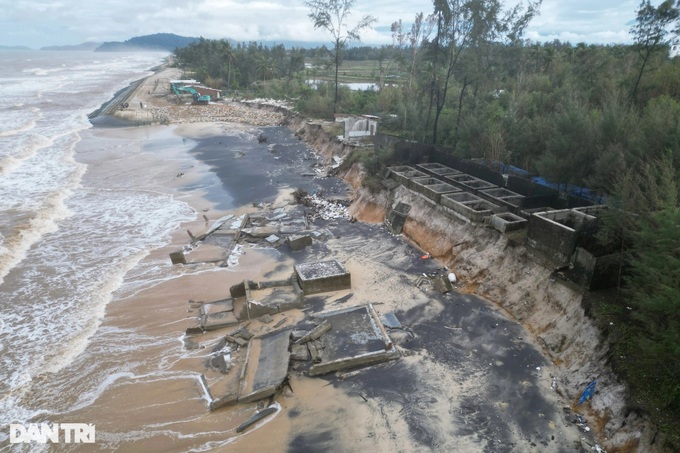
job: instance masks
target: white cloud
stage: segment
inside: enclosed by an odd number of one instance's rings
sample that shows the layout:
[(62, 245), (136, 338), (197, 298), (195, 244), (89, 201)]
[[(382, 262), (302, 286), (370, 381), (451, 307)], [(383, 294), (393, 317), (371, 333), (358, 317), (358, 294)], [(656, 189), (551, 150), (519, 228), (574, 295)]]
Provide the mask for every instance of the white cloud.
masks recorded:
[[(323, 30), (314, 30), (308, 16), (309, 11), (302, 0), (109, 0), (102, 2), (88, 0), (15, 0), (0, 9), (0, 45), (27, 45), (33, 47), (60, 44), (77, 44), (88, 40), (101, 41), (122, 41), (138, 35), (166, 32), (187, 36), (202, 36), (208, 38), (230, 38), (240, 41), (285, 40), (327, 42), (329, 37)], [(527, 31), (527, 38), (540, 41), (556, 39), (574, 42), (605, 43), (630, 41), (627, 22), (634, 19), (639, 0), (544, 0), (540, 14), (530, 25)], [(392, 0), (357, 0), (350, 20), (355, 21), (367, 13), (377, 17), (376, 29), (388, 30), (391, 23), (400, 19), (408, 29), (417, 12), (430, 13), (433, 9), (432, 0), (416, 0), (404, 2)], [(388, 31), (380, 33), (374, 29), (362, 32), (362, 42), (368, 44), (386, 44), (392, 40)], [(517, 0), (507, 0), (509, 4)]]

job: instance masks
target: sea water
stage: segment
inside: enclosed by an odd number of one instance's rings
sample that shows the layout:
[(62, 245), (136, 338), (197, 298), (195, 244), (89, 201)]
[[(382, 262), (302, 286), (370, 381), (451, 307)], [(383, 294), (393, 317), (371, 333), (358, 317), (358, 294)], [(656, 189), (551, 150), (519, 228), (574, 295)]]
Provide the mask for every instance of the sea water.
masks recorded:
[[(0, 444), (7, 440), (8, 423), (24, 423), (54, 409), (50, 404), (25, 404), (28, 400), (45, 398), (57, 400), (78, 382), (73, 380), (49, 386), (51, 394), (42, 395), (38, 383), (47, 374), (58, 381), (60, 373), (81, 354), (99, 327), (105, 308), (132, 268), (145, 279), (155, 279), (153, 265), (141, 268), (137, 265), (153, 250), (168, 242), (170, 233), (183, 222), (196, 218), (196, 213), (184, 202), (143, 182), (149, 173), (148, 169), (116, 164), (132, 150), (120, 144), (127, 141), (108, 140), (94, 133), (87, 116), (111, 98), (116, 91), (145, 76), (168, 55), (159, 53), (119, 53), (21, 51), (0, 53), (0, 428)], [(83, 386), (68, 409), (88, 403), (88, 395), (96, 394), (97, 388), (125, 374), (120, 372)], [(180, 140), (171, 134), (151, 128), (141, 134), (156, 134), (167, 140)], [(93, 152), (77, 156), (79, 147)], [(115, 328), (100, 334), (116, 336)], [(135, 341), (127, 337), (124, 345)]]

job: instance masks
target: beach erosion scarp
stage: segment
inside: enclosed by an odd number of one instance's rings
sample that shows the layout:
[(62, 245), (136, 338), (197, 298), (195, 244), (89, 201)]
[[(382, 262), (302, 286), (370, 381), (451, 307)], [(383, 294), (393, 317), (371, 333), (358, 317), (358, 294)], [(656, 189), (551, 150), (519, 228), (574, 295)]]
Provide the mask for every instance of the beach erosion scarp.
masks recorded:
[[(542, 371), (514, 381), (528, 388), (535, 388), (534, 398), (539, 402), (555, 377), (561, 383), (553, 404), (569, 406), (582, 384), (595, 374), (604, 379), (607, 394), (613, 398), (608, 406), (588, 407), (589, 414), (598, 421), (593, 427), (600, 441), (619, 437), (609, 443), (614, 446), (634, 442), (644, 445), (651, 430), (638, 420), (633, 420), (625, 431), (618, 428), (623, 416), (619, 398), (622, 391), (611, 372), (600, 367), (597, 359), (603, 352), (597, 330), (584, 315), (578, 294), (550, 280), (550, 273), (526, 259), (521, 247), (515, 247), (486, 230), (441, 218), (424, 203), (407, 190), (400, 189), (395, 195), (400, 201), (410, 203), (414, 210), (404, 226), (405, 248), (405, 258), (389, 248), (401, 250), (385, 236), (366, 243), (366, 238), (347, 240), (342, 244), (326, 243), (325, 247), (346, 258), (348, 268), (356, 270), (353, 297), (356, 301), (360, 294), (388, 310), (396, 311), (413, 326), (421, 326), (421, 337), (440, 337), (447, 331), (438, 329), (432, 322), (447, 323), (453, 329), (460, 328), (461, 320), (446, 308), (449, 301), (439, 301), (431, 294), (422, 295), (420, 289), (414, 292), (385, 277), (386, 269), (378, 261), (406, 262), (414, 257), (410, 250), (429, 252), (439, 260), (439, 265), (455, 271), (462, 281), (458, 292), (480, 295), (493, 302), (506, 316), (521, 323), (529, 332), (520, 335), (539, 347), (553, 364), (535, 359)], [(262, 126), (288, 123), (292, 130), (299, 133), (328, 162), (333, 156), (345, 157), (353, 148), (322, 132), (322, 127), (298, 117), (289, 118), (286, 112), (275, 106), (254, 107), (237, 103), (218, 103), (206, 105), (173, 104), (172, 97), (154, 96), (154, 87), (160, 86), (151, 75), (126, 97), (129, 107), (113, 115), (132, 124), (170, 124), (200, 122), (235, 122)], [(408, 415), (404, 426), (398, 427), (403, 421), (388, 415), (388, 426), (380, 425), (377, 430), (413, 446), (423, 444), (466, 445), (473, 450), (484, 445), (501, 448), (521, 441), (497, 425), (483, 427), (504, 440), (493, 445), (485, 435), (468, 445), (466, 436), (448, 436), (435, 423), (423, 440), (408, 433), (425, 427)], [(487, 399), (486, 389), (470, 385), (466, 375), (453, 372), (450, 385), (460, 384), (464, 389), (455, 395), (432, 383), (427, 373), (442, 371), (419, 362), (412, 356), (399, 366), (406, 383), (408, 376), (422, 380), (418, 396), (426, 389), (464, 402), (471, 395)], [(351, 215), (361, 220), (383, 221), (385, 203), (391, 201), (385, 193), (371, 194), (360, 187), (361, 169), (354, 165), (344, 176), (354, 187)], [(323, 448), (333, 444), (313, 437), (314, 429), (304, 429), (298, 424), (304, 420), (319, 428), (309, 417), (310, 413), (331, 424), (338, 441), (357, 447), (348, 437), (348, 430), (357, 428), (319, 413), (318, 402), (304, 401), (304, 405), (312, 405), (316, 408), (292, 423), (303, 433), (291, 440), (291, 445)], [(346, 403), (358, 410), (359, 418), (374, 427), (380, 404), (395, 405), (392, 401), (373, 387), (387, 377), (381, 371), (371, 370), (348, 387), (338, 384), (337, 391), (360, 388), (369, 396), (372, 391), (376, 399), (368, 404), (368, 411), (359, 410), (354, 401)], [(575, 439), (566, 427), (572, 422), (543, 407), (538, 416), (566, 429), (557, 436), (557, 446), (538, 435), (547, 452)], [(379, 287), (392, 283), (402, 289), (411, 302), (397, 301), (379, 294), (375, 282), (383, 279)], [(445, 370), (452, 371), (446, 364), (450, 354), (415, 342), (409, 348), (418, 354), (439, 354)], [(429, 409), (421, 409), (419, 416), (430, 422), (451, 408), (433, 402)], [(459, 346), (469, 344), (476, 355), (483, 344), (459, 336), (452, 340)], [(545, 429), (504, 420), (520, 433)], [(371, 247), (375, 261), (368, 263), (363, 256), (364, 247)], [(514, 398), (506, 394), (504, 399), (492, 403), (503, 409)], [(304, 379), (295, 376), (293, 386), (316, 386)], [(574, 328), (580, 332), (578, 341), (569, 342), (563, 339), (573, 335)], [(505, 359), (497, 355), (491, 362), (501, 367)], [(386, 448), (390, 442), (375, 440), (376, 448)], [(472, 302), (464, 297), (454, 299), (461, 306)], [(502, 387), (511, 383), (493, 378), (489, 380)], [(283, 406), (298, 412), (300, 406), (292, 402)], [(480, 370), (461, 367), (474, 377)], [(341, 225), (342, 237), (354, 235)], [(448, 419), (439, 422), (456, 424), (462, 420)], [(251, 440), (240, 439), (239, 443), (246, 446)], [(341, 296), (328, 301), (340, 304)], [(474, 412), (489, 410), (475, 406)], [(548, 434), (555, 429), (548, 423)], [(565, 318), (570, 322), (556, 322)], [(295, 428), (288, 426), (284, 432)]]

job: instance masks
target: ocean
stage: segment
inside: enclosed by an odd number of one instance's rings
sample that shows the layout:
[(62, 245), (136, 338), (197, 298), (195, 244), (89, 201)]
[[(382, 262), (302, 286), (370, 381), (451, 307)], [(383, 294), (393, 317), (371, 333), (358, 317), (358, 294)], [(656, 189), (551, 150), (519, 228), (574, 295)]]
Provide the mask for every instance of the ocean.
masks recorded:
[[(128, 287), (122, 287), (126, 274), (134, 268), (139, 282), (163, 277), (152, 261), (143, 268), (136, 267), (151, 251), (169, 242), (171, 231), (198, 214), (169, 190), (160, 189), (161, 179), (181, 167), (176, 152), (193, 146), (166, 129), (149, 128), (98, 136), (87, 117), (118, 90), (147, 75), (168, 55), (159, 53), (23, 52), (0, 52), (0, 268), (0, 427), (0, 443), (6, 440), (8, 423), (24, 423), (83, 405), (94, 390), (72, 379), (52, 387), (49, 394), (72, 394), (72, 401), (62, 395), (51, 404), (41, 403), (41, 379), (51, 375), (51, 381), (80, 355), (99, 326), (106, 306), (117, 291), (134, 291), (135, 276), (128, 276)], [(146, 158), (133, 163), (153, 135), (153, 147), (171, 142), (172, 156), (146, 153)]]

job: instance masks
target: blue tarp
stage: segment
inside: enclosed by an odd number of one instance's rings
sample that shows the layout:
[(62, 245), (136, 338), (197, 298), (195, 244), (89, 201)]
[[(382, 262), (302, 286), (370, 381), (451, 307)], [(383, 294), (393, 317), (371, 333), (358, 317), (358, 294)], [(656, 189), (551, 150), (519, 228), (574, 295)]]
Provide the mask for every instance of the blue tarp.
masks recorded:
[(591, 399), (595, 391), (597, 382), (596, 380), (593, 380), (586, 388), (583, 393), (578, 403), (579, 405), (585, 402), (586, 401)]

